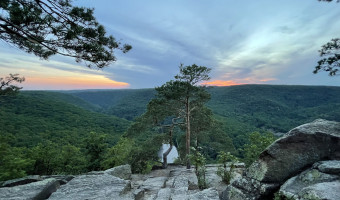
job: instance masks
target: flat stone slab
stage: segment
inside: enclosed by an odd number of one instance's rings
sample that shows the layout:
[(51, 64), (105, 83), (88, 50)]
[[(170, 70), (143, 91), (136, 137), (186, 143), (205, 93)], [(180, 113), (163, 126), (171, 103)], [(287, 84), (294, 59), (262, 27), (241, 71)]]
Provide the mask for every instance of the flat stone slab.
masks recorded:
[(97, 175), (82, 175), (77, 177), (73, 179), (65, 185), (61, 186), (55, 193), (53, 193), (49, 199), (54, 200), (68, 199), (73, 200), (83, 200), (85, 199), (90, 200), (99, 199), (104, 200), (121, 199), (125, 199), (124, 194), (131, 189), (131, 185), (130, 181), (124, 180), (117, 177), (106, 174), (101, 174)]
[(51, 194), (52, 193), (56, 191), (59, 186), (59, 181), (53, 178), (49, 178), (42, 181), (35, 182), (24, 185), (21, 185), (13, 187), (0, 188), (0, 200), (37, 200), (44, 199), (48, 198)]

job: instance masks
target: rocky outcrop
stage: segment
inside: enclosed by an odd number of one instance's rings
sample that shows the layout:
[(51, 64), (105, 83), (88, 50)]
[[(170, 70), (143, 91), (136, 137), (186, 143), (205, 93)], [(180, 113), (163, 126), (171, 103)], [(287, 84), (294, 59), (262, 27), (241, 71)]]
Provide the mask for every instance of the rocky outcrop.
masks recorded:
[(277, 190), (285, 181), (311, 166), (318, 161), (329, 160), (340, 160), (340, 123), (331, 121), (321, 120), (315, 120), (314, 122), (303, 125), (293, 129), (262, 152), (258, 160), (249, 167), (244, 177), (237, 181), (236, 181), (223, 192), (223, 199), (237, 200), (240, 199), (245, 200), (268, 199), (272, 198), (273, 192)]
[(122, 166), (118, 166), (104, 171), (104, 172), (116, 177), (120, 177), (119, 178), (128, 180), (131, 179), (132, 172), (131, 171), (131, 166), (129, 165), (120, 165)]
[(106, 174), (94, 175), (82, 175), (75, 178), (66, 184), (60, 187), (57, 191), (53, 193), (49, 199), (53, 200), (68, 199), (76, 200), (91, 199), (101, 199), (105, 200), (114, 199), (131, 199), (125, 195), (131, 188), (131, 181), (121, 179), (110, 175), (105, 173)]
[[(94, 171), (86, 174), (75, 176), (65, 176), (61, 175), (28, 177), (6, 182), (10, 184), (24, 183), (23, 180), (32, 180), (37, 182), (17, 186), (0, 188), (0, 200), (5, 199), (19, 200), (26, 199), (34, 199), (38, 200), (47, 198), (52, 200), (67, 199), (77, 200), (78, 199), (102, 199), (131, 200), (202, 200), (219, 199), (219, 194), (224, 190), (227, 185), (222, 182), (220, 177), (215, 174), (219, 165), (207, 165), (206, 181), (210, 187), (202, 191), (198, 189), (198, 181), (194, 171), (196, 169), (188, 169), (184, 166), (177, 166), (171, 165), (166, 169), (155, 170), (148, 174), (131, 174), (130, 166), (120, 166), (104, 171)], [(240, 177), (239, 173), (236, 177)], [(121, 179), (125, 178), (129, 180)]]
[(303, 199), (315, 199), (340, 200), (340, 160), (336, 161), (324, 161), (315, 163), (312, 168), (306, 170), (300, 174), (291, 178), (282, 185), (279, 191), (280, 196), (285, 198), (294, 200)]
[[(273, 193), (278, 191), (282, 198), (297, 200), (310, 200), (321, 199), (336, 200), (340, 199), (340, 123), (323, 120), (317, 120), (311, 123), (300, 126), (292, 130), (261, 153), (260, 158), (249, 167), (242, 177), (242, 169), (237, 173), (229, 186), (225, 185), (216, 174), (218, 165), (207, 165), (206, 180), (209, 188), (201, 191), (198, 188), (198, 181), (193, 169), (187, 169), (183, 166), (170, 166), (166, 169), (155, 170), (148, 174), (131, 174), (131, 168), (127, 165), (117, 167), (104, 171), (92, 172), (74, 177), (70, 176), (37, 177), (6, 182), (7, 187), (0, 188), (0, 199), (45, 199), (49, 197), (49, 199), (112, 199), (123, 200), (127, 199), (144, 200), (203, 200), (208, 199), (245, 200), (260, 200), (273, 199)], [(18, 185), (28, 181), (37, 181), (23, 185)]]
[(27, 176), (22, 178), (14, 179), (6, 181), (0, 186), (3, 187), (13, 187), (15, 186), (27, 184), (39, 181), (41, 181), (44, 179), (41, 176), (37, 175), (30, 175), (32, 176)]
[(44, 180), (30, 183), (29, 184), (21, 185), (13, 187), (8, 187), (0, 188), (0, 199), (7, 200), (39, 200), (46, 199), (54, 192), (58, 189), (59, 185), (59, 181), (53, 178), (49, 178)]

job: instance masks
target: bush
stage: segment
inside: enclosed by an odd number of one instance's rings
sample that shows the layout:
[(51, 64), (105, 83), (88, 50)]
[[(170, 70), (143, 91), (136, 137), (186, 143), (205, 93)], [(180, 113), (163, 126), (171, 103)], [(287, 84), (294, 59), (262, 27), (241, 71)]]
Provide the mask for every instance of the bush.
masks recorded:
[(206, 159), (198, 150), (193, 147), (191, 147), (193, 153), (189, 155), (189, 158), (195, 167), (195, 173), (197, 177), (198, 181), (198, 186), (200, 190), (207, 188), (206, 177), (205, 178), (206, 168)]
[[(231, 152), (225, 152), (221, 151), (218, 156), (218, 162), (222, 164), (223, 165), (219, 167), (217, 171), (217, 175), (221, 177), (223, 182), (227, 184), (230, 184), (231, 179), (233, 178), (233, 174), (235, 166), (235, 163), (239, 160), (234, 156), (229, 153)], [(227, 168), (227, 162), (230, 162), (230, 164), (229, 168)]]

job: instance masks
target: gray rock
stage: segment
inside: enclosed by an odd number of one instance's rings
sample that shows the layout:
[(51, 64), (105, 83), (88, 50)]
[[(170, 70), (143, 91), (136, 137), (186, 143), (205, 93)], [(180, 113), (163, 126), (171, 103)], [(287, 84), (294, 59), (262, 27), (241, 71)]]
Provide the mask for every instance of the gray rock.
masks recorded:
[[(319, 119), (307, 124), (302, 125), (293, 129), (284, 136), (276, 141), (259, 155), (259, 159), (248, 168), (244, 177), (232, 183), (223, 194), (223, 199), (233, 200), (238, 199), (263, 199), (268, 197), (275, 191), (288, 179), (296, 175), (305, 169), (311, 166), (316, 162), (329, 159), (340, 160), (340, 123), (338, 122), (323, 120)], [(324, 171), (334, 171), (330, 166), (320, 165)]]
[(131, 178), (131, 174), (132, 174), (131, 170), (131, 166), (129, 165), (121, 165), (123, 166), (119, 166), (103, 171), (106, 173), (110, 174), (110, 175), (118, 177), (123, 179), (130, 180)]
[(171, 194), (171, 189), (169, 188), (163, 188), (159, 190), (157, 195), (156, 200), (170, 200)]
[[(314, 164), (312, 168), (307, 170), (296, 176), (289, 179), (281, 186), (280, 191), (281, 196), (288, 198), (297, 199), (319, 199), (336, 200), (340, 199), (340, 174), (329, 174), (325, 173), (324, 167), (329, 168), (333, 164), (339, 161), (322, 161)], [(340, 169), (340, 165), (337, 168), (335, 164), (330, 171), (332, 172), (337, 169), (338, 170)], [(320, 166), (324, 171), (318, 171)]]
[(301, 191), (300, 196), (301, 194), (302, 199), (308, 199), (312, 200), (317, 199), (338, 200), (340, 199), (340, 181), (338, 180), (339, 181), (327, 182), (319, 183), (305, 188)]
[(59, 186), (59, 181), (53, 178), (49, 178), (51, 179), (46, 179), (42, 181), (39, 181), (23, 185), (21, 185), (13, 187), (0, 188), (0, 199), (3, 200), (40, 200), (48, 198), (52, 193), (56, 191)]
[(318, 168), (319, 171), (322, 172), (330, 174), (340, 174), (340, 160), (333, 160), (331, 161), (322, 161), (314, 164), (313, 167), (314, 168)]
[(188, 199), (191, 200), (220, 200), (218, 191), (212, 188), (208, 188), (210, 189), (206, 189), (191, 195), (189, 195)]
[(139, 189), (137, 189), (133, 191), (134, 199), (137, 200), (142, 200), (143, 199), (145, 190)]
[(51, 175), (49, 176), (43, 176), (41, 177), (42, 179), (53, 178), (57, 179), (59, 181), (60, 185), (63, 185), (67, 183), (75, 177), (76, 176), (68, 175)]
[(276, 183), (282, 183), (290, 177), (294, 176), (300, 171), (318, 161), (335, 159), (340, 159), (340, 123), (338, 122), (328, 121), (319, 119), (311, 123), (305, 124), (293, 129), (282, 138), (275, 142), (263, 152), (261, 154), (258, 161), (251, 165), (247, 173), (247, 177), (263, 182)]
[(141, 188), (147, 191), (153, 191), (157, 190), (157, 192), (160, 188), (164, 188), (165, 186), (165, 182), (167, 181), (167, 177), (151, 177), (144, 181), (144, 182), (141, 186)]
[(9, 180), (4, 182), (1, 186), (2, 187), (11, 187), (15, 186), (22, 185), (30, 183), (40, 181), (44, 179), (38, 175), (32, 175), (28, 176), (21, 178)]
[(80, 200), (89, 199), (87, 200), (101, 199), (105, 200), (112, 199), (127, 199), (123, 196), (131, 189), (131, 185), (130, 181), (121, 179), (117, 177), (106, 174), (100, 174), (98, 175), (82, 175), (77, 177), (73, 179), (65, 185), (61, 186), (57, 191), (53, 193), (49, 199), (56, 200), (65, 199)]

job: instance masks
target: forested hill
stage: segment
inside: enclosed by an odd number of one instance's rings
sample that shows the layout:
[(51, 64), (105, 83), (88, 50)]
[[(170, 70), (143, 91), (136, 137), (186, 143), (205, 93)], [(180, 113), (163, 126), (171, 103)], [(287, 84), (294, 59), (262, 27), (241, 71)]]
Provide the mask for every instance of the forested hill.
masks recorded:
[[(0, 123), (1, 131), (19, 136), (16, 145), (25, 143), (33, 145), (44, 137), (53, 140), (60, 140), (64, 137), (73, 138), (74, 142), (91, 131), (108, 134), (114, 137), (113, 142), (128, 128), (129, 122), (144, 112), (147, 104), (155, 95), (155, 89), (128, 89), (126, 90), (91, 90), (58, 92), (24, 91), (18, 96), (14, 98), (3, 98), (0, 103)], [(241, 85), (226, 87), (209, 87), (208, 90), (211, 95), (211, 100), (207, 103), (217, 117), (224, 125), (223, 129), (237, 143), (244, 144), (244, 135), (253, 131), (270, 130), (274, 132), (286, 132), (295, 126), (321, 118), (331, 120), (340, 120), (340, 87), (312, 86), (288, 86), (266, 85)], [(33, 142), (28, 140), (34, 140), (38, 140)]]
[(216, 115), (237, 119), (245, 123), (258, 128), (271, 129), (277, 132), (286, 132), (292, 128), (319, 118), (338, 121), (340, 118), (340, 87), (318, 86), (294, 86), (272, 85), (242, 85), (240, 86), (208, 88), (212, 98), (208, 105)]
[(69, 91), (69, 93), (82, 99), (87, 102), (92, 104), (97, 107), (101, 107), (101, 112), (108, 114), (113, 115), (130, 120), (132, 120), (136, 117), (141, 115), (146, 110), (146, 106), (149, 101), (154, 97), (156, 93), (154, 89), (123, 89), (121, 90), (99, 90), (77, 91)]
[[(295, 86), (273, 85), (238, 85), (240, 86), (220, 87), (209, 87), (208, 90), (211, 95), (211, 99), (207, 104), (220, 119), (228, 121), (231, 123), (240, 123), (244, 124), (251, 129), (256, 128), (273, 130), (275, 132), (285, 132), (298, 125), (320, 118), (331, 120), (336, 120), (340, 119), (340, 87), (318, 86)], [(102, 112), (126, 119), (131, 120), (143, 113), (149, 100), (153, 98), (155, 94), (155, 89), (133, 89), (129, 90), (82, 91), (69, 92), (74, 95), (93, 105), (100, 107)]]
[[(36, 91), (32, 92), (23, 91), (17, 96), (2, 97), (0, 100), (0, 130), (1, 136), (7, 136), (13, 139), (11, 143), (16, 146), (34, 146), (41, 142), (48, 140), (60, 144), (69, 143), (77, 146), (82, 143), (84, 139), (91, 132), (102, 134), (107, 134), (109, 142), (113, 145), (125, 131), (130, 124), (127, 120), (97, 112), (89, 111), (99, 109), (99, 108), (86, 102), (79, 98), (72, 95), (54, 92), (40, 92)], [(89, 110), (84, 109), (85, 107)]]

